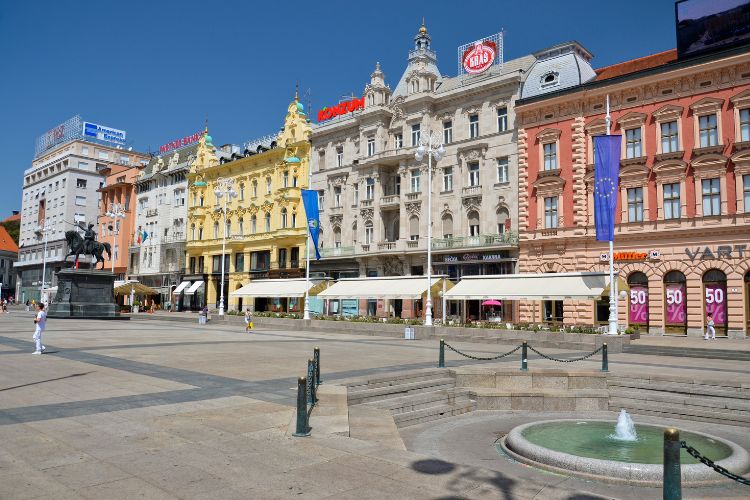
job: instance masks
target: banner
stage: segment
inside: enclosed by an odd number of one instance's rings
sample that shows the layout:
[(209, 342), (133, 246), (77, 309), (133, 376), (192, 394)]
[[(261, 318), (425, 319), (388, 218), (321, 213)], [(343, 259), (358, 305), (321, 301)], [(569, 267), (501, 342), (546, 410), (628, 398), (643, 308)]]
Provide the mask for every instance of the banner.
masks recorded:
[(666, 300), (667, 304), (666, 325), (684, 325), (686, 321), (686, 286), (683, 282), (678, 284), (666, 284)]
[(593, 136), (595, 167), (594, 203), (595, 214), (596, 240), (601, 241), (613, 241), (614, 232), (615, 211), (617, 207), (621, 140), (622, 135)]
[(316, 256), (316, 260), (320, 260), (319, 245), (320, 222), (319, 217), (318, 192), (314, 190), (301, 189), (302, 197), (306, 215), (308, 230), (313, 242)]
[(724, 326), (727, 322), (726, 305), (726, 287), (724, 284), (714, 283), (707, 283), (705, 286), (705, 308), (706, 314), (711, 313), (716, 326)]
[(630, 307), (629, 324), (648, 324), (648, 288), (641, 285), (630, 285)]

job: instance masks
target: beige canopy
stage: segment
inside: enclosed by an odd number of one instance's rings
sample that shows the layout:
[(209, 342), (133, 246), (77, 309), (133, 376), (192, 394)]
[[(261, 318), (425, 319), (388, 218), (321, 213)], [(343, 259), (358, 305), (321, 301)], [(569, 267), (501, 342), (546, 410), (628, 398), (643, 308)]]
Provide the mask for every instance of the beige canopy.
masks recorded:
[(608, 273), (592, 272), (576, 273), (509, 274), (505, 275), (475, 276), (464, 277), (458, 284), (445, 294), (445, 298), (449, 300), (483, 300), (487, 299), (526, 300), (562, 300), (566, 299), (585, 300), (598, 299), (607, 285)]
[(114, 282), (114, 291), (115, 295), (130, 295), (132, 294), (142, 296), (147, 296), (160, 295), (155, 290), (137, 281), (118, 281), (120, 280)]
[[(376, 277), (346, 278), (338, 280), (335, 284), (319, 293), (318, 297), (326, 299), (344, 299), (361, 298), (384, 299), (420, 299), (427, 291), (427, 278), (423, 276), (407, 276), (405, 277)], [(443, 276), (431, 277), (431, 287), (433, 296), (443, 288)], [(445, 279), (446, 289), (453, 288), (453, 283)]]

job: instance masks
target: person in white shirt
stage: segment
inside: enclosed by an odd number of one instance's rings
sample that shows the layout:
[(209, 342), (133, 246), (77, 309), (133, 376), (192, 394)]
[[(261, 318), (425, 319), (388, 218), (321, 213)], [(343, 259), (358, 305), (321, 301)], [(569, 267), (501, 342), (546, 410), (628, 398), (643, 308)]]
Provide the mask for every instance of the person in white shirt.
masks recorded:
[(45, 329), (46, 325), (46, 313), (44, 309), (44, 305), (41, 301), (38, 305), (38, 312), (34, 320), (35, 326), (35, 332), (33, 336), (33, 340), (35, 341), (36, 349), (33, 353), (40, 355), (47, 349), (42, 343), (42, 333)]

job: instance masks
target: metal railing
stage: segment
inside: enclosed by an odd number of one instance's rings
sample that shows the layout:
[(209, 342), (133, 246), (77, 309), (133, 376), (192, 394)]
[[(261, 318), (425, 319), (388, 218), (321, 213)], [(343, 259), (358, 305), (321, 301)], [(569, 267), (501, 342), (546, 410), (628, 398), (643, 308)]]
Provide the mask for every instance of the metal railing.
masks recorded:
[(320, 349), (316, 346), (314, 349), (313, 358), (308, 360), (306, 377), (298, 377), (298, 386), (296, 420), (296, 426), (293, 436), (298, 437), (304, 437), (310, 435), (311, 428), (309, 424), (309, 420), (313, 409), (318, 402), (317, 391), (317, 386), (321, 385), (320, 370)]
[(518, 245), (518, 234), (514, 231), (509, 231), (504, 233), (498, 234), (447, 238), (441, 239), (433, 238), (432, 243), (432, 249), (465, 248), (501, 245)]

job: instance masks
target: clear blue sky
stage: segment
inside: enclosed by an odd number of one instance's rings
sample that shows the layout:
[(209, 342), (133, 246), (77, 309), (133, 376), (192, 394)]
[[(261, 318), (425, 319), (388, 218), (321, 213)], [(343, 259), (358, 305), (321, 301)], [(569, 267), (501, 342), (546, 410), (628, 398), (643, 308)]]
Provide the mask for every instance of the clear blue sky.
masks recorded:
[(505, 59), (515, 58), (566, 40), (577, 39), (594, 54), (595, 68), (675, 47), (674, 4), (671, 0), (633, 0), (625, 3), (594, 0), (563, 2), (558, 0), (469, 2), (442, 1), (363, 3), (337, 1), (259, 2), (138, 0), (112, 1), (0, 1), (0, 46), (3, 56), (0, 74), (0, 155), (3, 170), (0, 185), (0, 218), (20, 208), (23, 171), (31, 165), (35, 138), (76, 113), (86, 120), (127, 131), (129, 141), (137, 151), (158, 150), (158, 145), (201, 129), (207, 114), (214, 143), (237, 143), (278, 130), (294, 90), (295, 80), (299, 80), (301, 92), (311, 88), (313, 111), (337, 102), (342, 95), (362, 92), (376, 61), (380, 61), (388, 83), (394, 88), (403, 70), (415, 34), (424, 15), (443, 74), (455, 75), (457, 46), (503, 29), (505, 33)]

